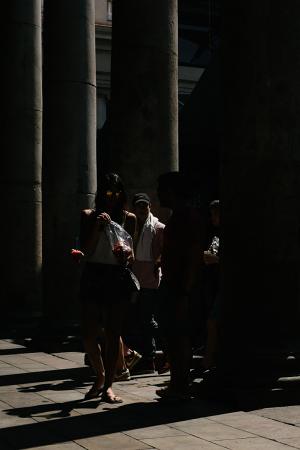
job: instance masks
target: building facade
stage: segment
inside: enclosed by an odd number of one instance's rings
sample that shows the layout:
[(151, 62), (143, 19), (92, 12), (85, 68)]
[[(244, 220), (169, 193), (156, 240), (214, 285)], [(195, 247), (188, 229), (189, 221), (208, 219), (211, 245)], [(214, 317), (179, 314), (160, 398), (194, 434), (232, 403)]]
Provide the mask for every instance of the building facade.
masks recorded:
[[(95, 0), (95, 16), (96, 54), (96, 65), (97, 71), (96, 75), (97, 83), (97, 131), (101, 130), (106, 120), (108, 113), (110, 97), (111, 79), (111, 54), (112, 32), (112, 1), (106, 0)], [(195, 33), (202, 31), (202, 27), (187, 23), (180, 23), (181, 16), (183, 22), (190, 22), (189, 16), (193, 15), (197, 9), (197, 5), (195, 9), (188, 9), (189, 15), (188, 17), (187, 8), (179, 7), (179, 13), (181, 13), (179, 18), (179, 54), (178, 77), (178, 89), (179, 107), (183, 106), (186, 100), (190, 95), (195, 87), (204, 71), (208, 61), (207, 54), (206, 43), (203, 44), (202, 52), (206, 55), (201, 59), (193, 58), (199, 50), (198, 36), (195, 43), (187, 34), (187, 29)], [(131, 19), (134, 20), (134, 15)], [(183, 33), (181, 38), (180, 33)]]

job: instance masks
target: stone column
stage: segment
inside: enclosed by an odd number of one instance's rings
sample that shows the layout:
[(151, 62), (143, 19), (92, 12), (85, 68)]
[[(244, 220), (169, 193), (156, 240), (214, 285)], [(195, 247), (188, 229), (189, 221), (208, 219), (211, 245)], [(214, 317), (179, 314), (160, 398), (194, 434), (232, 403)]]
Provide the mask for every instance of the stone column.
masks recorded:
[(221, 96), (220, 87), (220, 80), (221, 76), (219, 51), (216, 50), (210, 63), (197, 83), (187, 102), (182, 108), (180, 112), (179, 129), (179, 139), (180, 169), (189, 175), (190, 181), (196, 192), (200, 204), (206, 204), (213, 199), (219, 198), (219, 193), (220, 131)]
[(95, 21), (94, 0), (44, 0), (44, 108), (45, 112), (43, 157), (44, 233), (44, 259), (43, 284), (46, 316), (57, 320), (66, 318), (71, 319), (77, 315), (79, 273), (69, 255), (69, 251), (74, 245), (79, 232), (80, 210), (93, 205), (96, 188), (96, 88), (95, 49)]
[(121, 0), (114, 0), (113, 5), (113, 29), (112, 33), (111, 106), (110, 116), (111, 124), (111, 140), (110, 161), (107, 168), (117, 172), (121, 175), (130, 193), (138, 191), (145, 191), (155, 198), (156, 178), (160, 173), (178, 169), (178, 47), (177, 0), (162, 1), (158, 0), (132, 0), (128, 2)]
[(300, 199), (300, 35), (299, 21), (300, 5), (297, 1), (286, 4), (260, 0), (245, 3), (238, 0), (228, 0), (224, 6), (223, 61), (223, 76), (225, 99), (224, 147), (222, 157), (222, 220), (223, 226), (222, 285), (223, 318), (222, 357), (226, 370), (241, 368), (245, 373), (251, 366), (257, 376), (264, 365), (269, 368), (273, 360), (284, 359), (288, 352), (299, 348), (299, 335)]
[(2, 86), (4, 92), (3, 101), (2, 143), (0, 178), (1, 182), (1, 284), (0, 291), (2, 302), (2, 318), (6, 317), (5, 312), (10, 313), (14, 316), (23, 315), (31, 316), (40, 312), (41, 308), (41, 260), (42, 256), (41, 237), (41, 177), (42, 145), (42, 72), (41, 43), (41, 0), (11, 0), (1, 5), (2, 13), (1, 29), (3, 33), (2, 44), (2, 75), (4, 75)]

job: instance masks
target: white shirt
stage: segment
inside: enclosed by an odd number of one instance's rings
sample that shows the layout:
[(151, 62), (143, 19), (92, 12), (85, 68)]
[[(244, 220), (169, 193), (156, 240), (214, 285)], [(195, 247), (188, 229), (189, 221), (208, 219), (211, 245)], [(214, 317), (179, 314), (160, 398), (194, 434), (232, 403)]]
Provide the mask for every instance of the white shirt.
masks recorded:
[(86, 257), (86, 261), (89, 262), (105, 264), (116, 265), (120, 265), (115, 255), (113, 254), (110, 242), (105, 231), (104, 230), (99, 233), (99, 238), (96, 246), (93, 252)]

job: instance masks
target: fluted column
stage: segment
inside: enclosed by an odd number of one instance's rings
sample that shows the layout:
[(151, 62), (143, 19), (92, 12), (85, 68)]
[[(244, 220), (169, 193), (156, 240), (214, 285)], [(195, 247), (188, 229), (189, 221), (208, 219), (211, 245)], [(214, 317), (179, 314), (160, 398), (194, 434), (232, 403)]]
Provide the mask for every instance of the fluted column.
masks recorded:
[(2, 308), (2, 318), (6, 317), (5, 312), (15, 315), (29, 315), (38, 314), (41, 308), (41, 260), (42, 256), (41, 239), (41, 174), (42, 152), (42, 71), (41, 44), (41, 0), (10, 0), (1, 6), (2, 17), (1, 21), (2, 41), (2, 59), (3, 113), (1, 137), (3, 144), (1, 154), (0, 176), (1, 184), (1, 279), (0, 288)]
[(284, 3), (256, 0), (249, 2), (229, 0), (224, 5), (223, 65), (225, 101), (224, 149), (222, 156), (222, 207), (223, 240), (222, 269), (223, 334), (222, 344), (224, 367), (234, 372), (237, 368), (253, 367), (257, 376), (264, 365), (270, 365), (272, 360), (282, 358), (289, 352), (299, 348), (299, 312), (300, 288), (299, 279), (300, 257), (300, 54), (299, 2)]
[(129, 1), (115, 0), (113, 4), (111, 111), (111, 145), (109, 169), (115, 170), (121, 174), (130, 192), (138, 190), (148, 192), (154, 196), (157, 176), (164, 172), (178, 169), (178, 67), (178, 43), (177, 0), (162, 1), (158, 0), (133, 0)]
[(79, 232), (79, 224), (80, 210), (93, 205), (96, 188), (96, 80), (95, 57), (95, 21), (94, 0), (44, 0), (44, 103), (45, 107), (43, 156), (44, 230), (44, 274), (45, 315), (56, 319), (73, 318), (78, 306), (78, 269), (69, 258), (69, 249), (75, 245), (75, 239)]

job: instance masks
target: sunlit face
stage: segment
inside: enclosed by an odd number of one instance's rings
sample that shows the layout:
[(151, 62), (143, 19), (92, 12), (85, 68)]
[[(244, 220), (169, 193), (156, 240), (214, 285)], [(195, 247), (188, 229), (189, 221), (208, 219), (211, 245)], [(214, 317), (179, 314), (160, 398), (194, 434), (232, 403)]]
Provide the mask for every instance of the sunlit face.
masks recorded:
[(121, 191), (116, 188), (112, 187), (108, 189), (104, 192), (104, 193), (106, 204), (111, 207), (112, 207), (116, 204), (120, 197), (122, 193)]
[(145, 222), (150, 212), (150, 204), (146, 203), (147, 202), (140, 201), (134, 205), (134, 212), (136, 215), (137, 219), (141, 222)]

